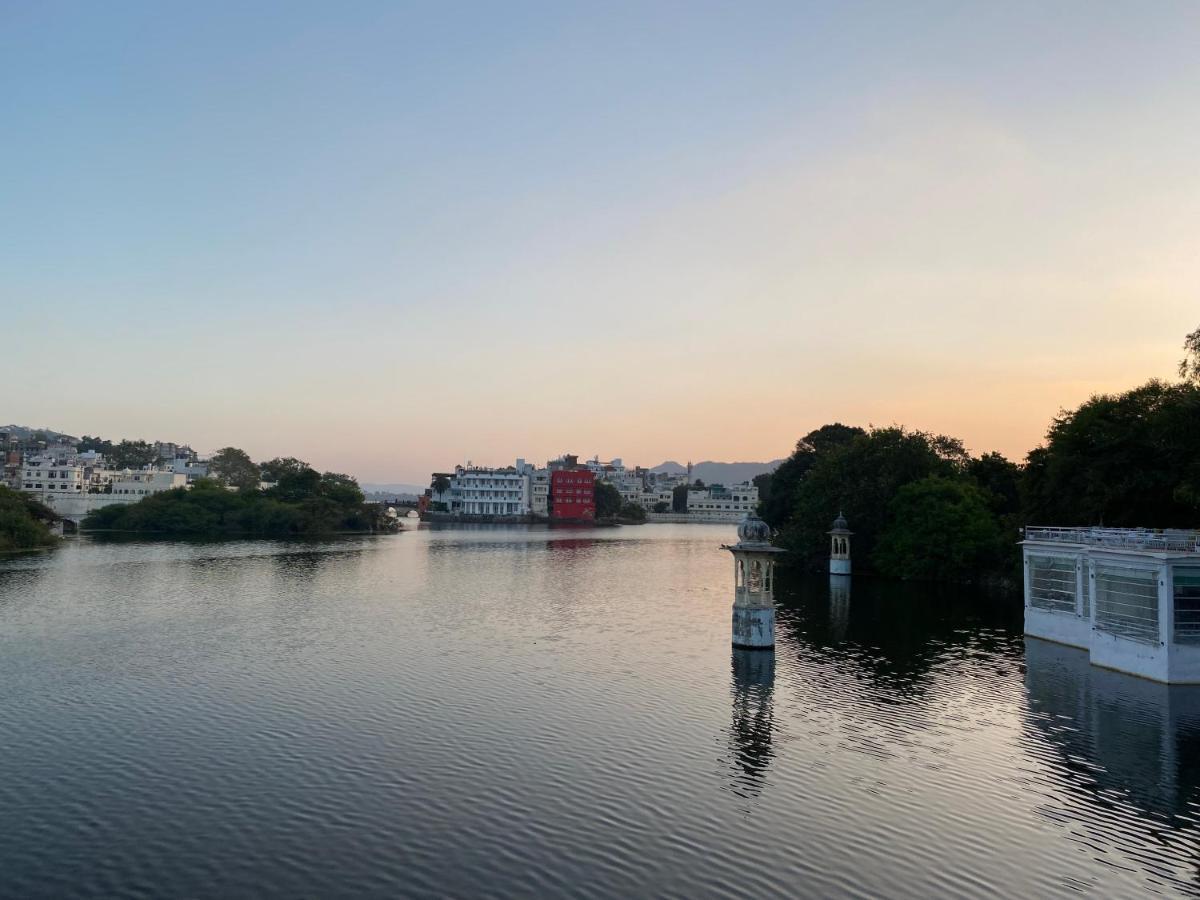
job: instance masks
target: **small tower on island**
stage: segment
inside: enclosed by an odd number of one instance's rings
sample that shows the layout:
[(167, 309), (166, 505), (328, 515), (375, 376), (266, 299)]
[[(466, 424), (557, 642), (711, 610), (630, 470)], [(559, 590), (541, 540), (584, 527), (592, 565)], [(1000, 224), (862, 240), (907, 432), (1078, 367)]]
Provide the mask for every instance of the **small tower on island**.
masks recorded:
[(775, 616), (773, 592), (775, 556), (785, 551), (770, 544), (770, 526), (751, 512), (738, 526), (739, 543), (721, 546), (733, 553), (735, 565), (735, 594), (732, 623), (732, 643), (736, 649), (770, 649), (774, 647)]
[(840, 511), (837, 517), (833, 522), (831, 530), (827, 533), (831, 536), (831, 550), (829, 571), (831, 575), (851, 575), (850, 536), (854, 533), (848, 529), (848, 522)]

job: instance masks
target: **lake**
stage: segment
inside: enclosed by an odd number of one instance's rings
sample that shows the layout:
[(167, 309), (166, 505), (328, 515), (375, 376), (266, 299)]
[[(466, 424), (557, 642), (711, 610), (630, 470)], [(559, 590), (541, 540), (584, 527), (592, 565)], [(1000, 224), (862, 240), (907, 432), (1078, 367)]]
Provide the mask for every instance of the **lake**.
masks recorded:
[(730, 650), (732, 560), (718, 545), (736, 540), (733, 526), (650, 525), (589, 530), (457, 526), (319, 543), (69, 541), (55, 552), (0, 560), (0, 897), (667, 896), (1130, 896), (1147, 893), (1200, 896), (1200, 688), (1162, 686), (1088, 666), (1086, 653), (1022, 637), (1020, 600), (854, 577), (850, 591), (832, 590), (828, 578), (782, 577), (777, 587), (778, 642), (775, 654)]

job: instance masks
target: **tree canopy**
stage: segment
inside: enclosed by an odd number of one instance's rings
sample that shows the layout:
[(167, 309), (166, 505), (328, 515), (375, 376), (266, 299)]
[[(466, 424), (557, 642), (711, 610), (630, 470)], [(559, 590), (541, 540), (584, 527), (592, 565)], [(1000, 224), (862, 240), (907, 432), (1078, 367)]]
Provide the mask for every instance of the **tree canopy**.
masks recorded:
[(157, 460), (157, 453), (154, 447), (145, 440), (123, 440), (115, 445), (103, 442), (110, 445), (103, 452), (109, 466), (114, 469), (139, 469), (152, 464)]
[(989, 494), (967, 478), (932, 475), (900, 486), (889, 505), (888, 517), (879, 538), (873, 561), (875, 568), (902, 579), (960, 581), (970, 581), (985, 573), (997, 571), (1011, 555), (1016, 534), (1006, 535), (999, 519), (992, 510)]
[(798, 488), (802, 480), (820, 457), (847, 444), (856, 437), (866, 434), (862, 428), (833, 423), (810, 432), (799, 440), (793, 453), (772, 474), (757, 477), (754, 482), (760, 489), (759, 515), (773, 528), (780, 529), (789, 523), (794, 515)]
[(1179, 376), (1187, 381), (1200, 384), (1200, 326), (1197, 329), (1187, 335), (1184, 342), (1185, 355), (1179, 365)]
[(258, 490), (261, 479), (261, 468), (256, 465), (245, 451), (232, 447), (225, 447), (215, 453), (209, 461), (208, 466), (209, 476), (224, 485), (234, 487), (240, 490)]
[(1119, 395), (1096, 395), (1075, 410), (1063, 412), (1053, 420), (1044, 445), (1029, 454), (1023, 477), (1024, 513), (1028, 524), (1195, 527), (1200, 519), (1200, 384), (1186, 382), (1174, 384), (1154, 380)]
[(267, 482), (278, 482), (286, 475), (296, 473), (311, 468), (308, 463), (293, 457), (278, 457), (260, 464), (261, 480)]
[(48, 524), (57, 518), (51, 510), (30, 496), (0, 485), (0, 552), (34, 549), (55, 543), (57, 539), (50, 532)]
[[(1187, 527), (1200, 526), (1200, 380), (1196, 369), (1180, 370), (1192, 379), (1173, 384), (1155, 380), (1120, 394), (1094, 396), (1074, 410), (1064, 410), (1052, 420), (1044, 444), (1029, 453), (1022, 467), (994, 452), (972, 458), (958, 439), (891, 426), (865, 431), (841, 425), (826, 426), (801, 438), (794, 453), (760, 486), (760, 513), (777, 531), (778, 544), (791, 551), (791, 563), (822, 568), (828, 555), (826, 530), (840, 510), (850, 519), (855, 566), (907, 578), (958, 580), (1011, 571), (1019, 525)], [(1187, 338), (1190, 354), (1200, 350), (1200, 330)]]
[(620, 513), (622, 505), (622, 499), (618, 490), (608, 482), (598, 480), (595, 484), (595, 516), (599, 519), (604, 519), (616, 517)]

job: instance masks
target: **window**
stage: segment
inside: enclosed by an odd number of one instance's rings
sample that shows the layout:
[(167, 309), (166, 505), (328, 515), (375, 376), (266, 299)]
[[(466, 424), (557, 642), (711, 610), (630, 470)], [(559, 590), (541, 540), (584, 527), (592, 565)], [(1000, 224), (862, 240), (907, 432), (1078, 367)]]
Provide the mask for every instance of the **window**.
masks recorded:
[(1188, 644), (1200, 644), (1200, 567), (1179, 567), (1174, 570), (1173, 577), (1174, 620), (1173, 637), (1174, 642)]
[(1029, 556), (1029, 601), (1031, 607), (1052, 612), (1072, 613), (1076, 612), (1076, 566), (1074, 558), (1066, 557)]
[(1095, 616), (1097, 627), (1109, 633), (1133, 640), (1155, 643), (1159, 641), (1158, 584), (1157, 571), (1122, 568), (1096, 565), (1095, 570)]

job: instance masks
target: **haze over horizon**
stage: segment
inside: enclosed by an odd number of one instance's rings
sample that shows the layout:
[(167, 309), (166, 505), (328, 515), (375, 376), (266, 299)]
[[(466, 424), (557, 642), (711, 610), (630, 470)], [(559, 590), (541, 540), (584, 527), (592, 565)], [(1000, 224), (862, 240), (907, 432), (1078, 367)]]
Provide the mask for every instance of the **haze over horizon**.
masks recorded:
[(971, 450), (1024, 458), (1060, 408), (1174, 373), (1184, 335), (1199, 325), (1198, 278), (1200, 17), (1198, 5), (781, 4), (436, 5), (275, 3), (179, 6), (133, 3), (8, 4), (0, 9), (0, 72), (6, 127), (0, 277), (9, 353), (0, 420), (83, 433), (186, 441), (201, 450), (237, 445), (258, 459), (290, 454), (370, 482), (425, 482), (436, 468), (599, 452), (650, 466), (669, 459), (769, 460), (788, 455), (799, 436), (826, 423), (901, 425), (961, 437)]

